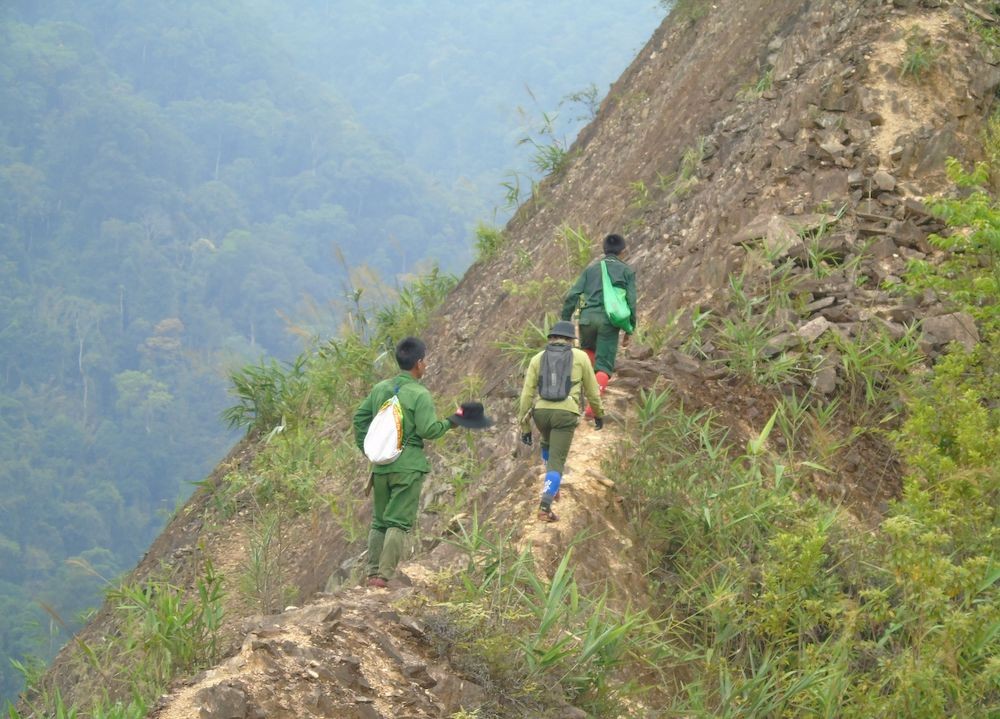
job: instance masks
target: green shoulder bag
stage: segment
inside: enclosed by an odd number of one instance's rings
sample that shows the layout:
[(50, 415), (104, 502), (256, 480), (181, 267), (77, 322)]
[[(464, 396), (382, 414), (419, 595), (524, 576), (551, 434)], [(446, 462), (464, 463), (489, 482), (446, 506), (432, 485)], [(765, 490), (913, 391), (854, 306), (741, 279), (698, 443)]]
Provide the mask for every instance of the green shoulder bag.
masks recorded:
[(611, 324), (629, 334), (634, 330), (631, 320), (631, 312), (626, 299), (626, 290), (612, 284), (606, 265), (606, 261), (601, 260), (601, 264), (603, 291), (603, 296), (605, 311)]

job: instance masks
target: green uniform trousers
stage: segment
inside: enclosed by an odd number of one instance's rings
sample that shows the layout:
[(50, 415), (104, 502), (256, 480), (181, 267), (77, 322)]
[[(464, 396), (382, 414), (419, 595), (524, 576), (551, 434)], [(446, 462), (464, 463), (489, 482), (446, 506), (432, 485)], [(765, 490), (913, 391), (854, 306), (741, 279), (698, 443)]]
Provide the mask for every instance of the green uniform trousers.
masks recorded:
[(603, 371), (611, 376), (614, 371), (619, 342), (619, 329), (609, 323), (596, 323), (592, 324), (579, 324), (580, 342), (581, 349), (594, 351), (596, 356), (594, 366), (595, 371)]
[(425, 473), (417, 471), (402, 472), (373, 475), (373, 516), (369, 535), (367, 565), (368, 576), (379, 576), (387, 580), (391, 579), (404, 552), (407, 535), (415, 523)]
[(538, 428), (541, 435), (541, 447), (549, 452), (546, 465), (548, 470), (563, 473), (565, 465), (575, 430), (579, 422), (579, 415), (570, 411), (557, 409), (543, 409), (535, 408), (532, 414), (534, 422)]

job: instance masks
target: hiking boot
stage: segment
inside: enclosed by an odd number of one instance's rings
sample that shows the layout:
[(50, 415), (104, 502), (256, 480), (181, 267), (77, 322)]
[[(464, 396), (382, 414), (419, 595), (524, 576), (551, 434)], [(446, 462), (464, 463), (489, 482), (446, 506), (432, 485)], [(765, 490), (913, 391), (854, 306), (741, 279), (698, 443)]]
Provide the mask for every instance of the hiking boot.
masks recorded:
[(558, 520), (558, 518), (556, 514), (550, 510), (539, 509), (537, 515), (537, 520), (548, 523), (554, 522)]
[(367, 586), (371, 588), (388, 588), (388, 582), (384, 579), (376, 575), (368, 578), (367, 582)]

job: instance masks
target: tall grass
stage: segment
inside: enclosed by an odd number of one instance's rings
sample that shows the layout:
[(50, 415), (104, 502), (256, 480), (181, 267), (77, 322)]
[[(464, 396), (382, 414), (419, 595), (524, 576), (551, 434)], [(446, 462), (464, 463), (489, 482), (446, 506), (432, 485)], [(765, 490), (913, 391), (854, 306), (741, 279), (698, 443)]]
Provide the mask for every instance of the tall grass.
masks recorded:
[(399, 290), (394, 303), (376, 308), (372, 322), (359, 305), (355, 310), (360, 314), (340, 337), (318, 343), (314, 349), (285, 364), (272, 360), (231, 372), (232, 392), (238, 403), (222, 412), (222, 417), (232, 427), (244, 427), (250, 432), (267, 435), (277, 434), (324, 412), (345, 410), (352, 402), (356, 403), (376, 379), (396, 371), (393, 346), (405, 336), (419, 334), (457, 282), (456, 276), (440, 272), (436, 267)]
[(638, 533), (650, 543), (651, 579), (659, 585), (664, 646), (673, 648), (664, 661), (687, 680), (673, 685), (674, 697), (666, 711), (677, 716), (906, 717), (991, 716), (1000, 711), (1000, 558), (1000, 408), (985, 399), (999, 390), (1000, 344), (984, 344), (974, 353), (952, 353), (937, 366), (933, 381), (908, 390), (908, 418), (894, 435), (895, 444), (912, 470), (881, 528), (862, 532), (843, 510), (808, 496), (795, 458), (770, 451), (774, 431), (792, 434), (791, 449), (807, 444), (801, 434), (811, 426), (829, 426), (830, 405), (808, 409), (801, 399), (782, 406), (743, 447), (735, 446), (712, 414), (687, 412), (669, 395), (649, 393), (640, 398), (630, 445), (622, 446), (607, 459)]
[(732, 311), (715, 317), (716, 340), (725, 365), (736, 374), (750, 378), (762, 385), (779, 385), (808, 377), (815, 370), (813, 357), (778, 350), (771, 346), (780, 333), (775, 320), (778, 310), (788, 305), (787, 294), (774, 287), (767, 295), (755, 296), (748, 290), (745, 277), (734, 275), (729, 278), (730, 285), (729, 292)]
[(541, 716), (548, 709), (570, 701), (601, 716), (616, 715), (622, 706), (610, 686), (622, 683), (616, 672), (636, 648), (635, 640), (652, 626), (643, 613), (609, 611), (604, 593), (589, 596), (578, 586), (572, 571), (572, 547), (563, 557), (550, 580), (540, 577), (528, 551), (517, 549), (510, 536), (486, 529), (474, 511), (471, 519), (451, 542), (465, 555), (466, 567), (456, 575), (441, 578), (438, 600), (420, 608), (436, 650), (449, 655), (453, 664), (486, 689), (487, 704), (480, 709), (490, 716)]
[(108, 599), (113, 608), (116, 630), (103, 637), (99, 646), (93, 647), (78, 639), (75, 645), (80, 649), (80, 660), (94, 668), (102, 679), (91, 698), (81, 705), (66, 705), (60, 691), (40, 685), (29, 687), (24, 699), (27, 715), (10, 706), (6, 708), (8, 719), (36, 719), (40, 717), (92, 719), (139, 719), (146, 716), (154, 699), (179, 675), (209, 666), (219, 658), (224, 596), (223, 579), (206, 560), (191, 592), (187, 592), (165, 581), (153, 580), (132, 584), (122, 584), (109, 591)]
[(521, 331), (509, 333), (493, 344), (503, 355), (516, 359), (520, 369), (525, 369), (533, 356), (546, 346), (549, 331), (556, 318), (555, 313), (546, 313), (540, 325), (530, 321)]
[(574, 228), (568, 225), (563, 225), (559, 231), (562, 237), (567, 253), (569, 265), (575, 270), (580, 271), (586, 268), (593, 257), (593, 243), (582, 228)]

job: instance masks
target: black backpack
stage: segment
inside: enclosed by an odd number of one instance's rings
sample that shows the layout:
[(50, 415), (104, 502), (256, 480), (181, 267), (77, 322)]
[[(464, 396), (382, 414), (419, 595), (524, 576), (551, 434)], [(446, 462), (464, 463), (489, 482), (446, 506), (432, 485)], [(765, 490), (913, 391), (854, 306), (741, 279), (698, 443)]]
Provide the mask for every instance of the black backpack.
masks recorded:
[(544, 351), (541, 359), (538, 384), (538, 393), (541, 398), (548, 401), (560, 401), (566, 399), (570, 394), (572, 379), (573, 357), (572, 347), (566, 344), (549, 344)]

